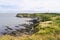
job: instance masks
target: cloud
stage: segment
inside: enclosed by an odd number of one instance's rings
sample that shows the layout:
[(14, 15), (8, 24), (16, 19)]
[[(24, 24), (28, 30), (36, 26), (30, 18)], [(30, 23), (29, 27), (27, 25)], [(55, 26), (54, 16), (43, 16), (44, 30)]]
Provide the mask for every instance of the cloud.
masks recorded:
[(60, 0), (0, 0), (0, 12), (17, 12), (15, 13), (20, 12), (49, 12), (47, 11), (52, 12), (60, 12)]

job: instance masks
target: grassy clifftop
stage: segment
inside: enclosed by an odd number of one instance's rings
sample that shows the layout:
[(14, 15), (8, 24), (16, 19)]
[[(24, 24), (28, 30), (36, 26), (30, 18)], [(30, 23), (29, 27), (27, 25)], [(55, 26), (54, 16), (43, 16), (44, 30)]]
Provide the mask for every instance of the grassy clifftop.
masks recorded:
[[(38, 17), (41, 21), (38, 23), (40, 24), (35, 27), (37, 29), (35, 30), (39, 30), (37, 32), (31, 35), (28, 35), (16, 36), (17, 37), (9, 35), (2, 35), (4, 36), (0, 37), (0, 40), (60, 40), (60, 14), (55, 13), (51, 14), (53, 13), (37, 13), (33, 14), (16, 14), (18, 15), (22, 15), (23, 17)], [(22, 16), (18, 16), (16, 17), (20, 17)], [(23, 16), (23, 15), (24, 15), (25, 16)], [(28, 15), (29, 15), (30, 16), (28, 16)]]

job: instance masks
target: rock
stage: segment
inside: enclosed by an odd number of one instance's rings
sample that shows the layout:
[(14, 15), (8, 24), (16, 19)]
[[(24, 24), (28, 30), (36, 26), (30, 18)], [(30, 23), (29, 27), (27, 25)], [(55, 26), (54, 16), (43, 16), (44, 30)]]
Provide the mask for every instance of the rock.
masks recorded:
[(16, 26), (14, 27), (18, 27), (20, 26)]
[(6, 29), (13, 30), (13, 29), (8, 26), (4, 26), (8, 28)]

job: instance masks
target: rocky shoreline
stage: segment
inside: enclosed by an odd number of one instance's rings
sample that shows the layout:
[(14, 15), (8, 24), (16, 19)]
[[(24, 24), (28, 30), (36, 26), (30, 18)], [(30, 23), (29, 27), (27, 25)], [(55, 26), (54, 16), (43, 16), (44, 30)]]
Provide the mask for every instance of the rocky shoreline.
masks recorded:
[(19, 24), (19, 26), (15, 26), (16, 28), (20, 28), (18, 27), (21, 26), (25, 28), (15, 29), (15, 31), (13, 31), (9, 32), (9, 30), (14, 30), (8, 26), (4, 26), (8, 29), (5, 29), (5, 31), (8, 31), (1, 34), (5, 35), (7, 34), (11, 35), (15, 35), (13, 36), (18, 35), (26, 34), (29, 35), (35, 33), (37, 29), (34, 28), (39, 24), (39, 19), (37, 18), (32, 18), (32, 20), (30, 20), (26, 21), (30, 23), (28, 24)]

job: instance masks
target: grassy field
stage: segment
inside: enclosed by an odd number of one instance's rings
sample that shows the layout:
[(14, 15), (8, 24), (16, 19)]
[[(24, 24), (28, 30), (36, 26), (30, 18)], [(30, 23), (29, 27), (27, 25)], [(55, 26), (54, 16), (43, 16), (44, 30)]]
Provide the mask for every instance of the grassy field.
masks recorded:
[[(34, 14), (29, 14), (28, 13), (29, 17), (33, 16), (34, 17), (38, 17), (40, 20), (39, 25), (34, 28), (39, 31), (37, 31), (37, 32), (31, 35), (27, 35), (17, 36), (5, 35), (1, 36), (0, 39), (1, 40), (60, 40), (60, 14), (54, 13), (36, 13)], [(23, 14), (21, 14), (26, 16), (28, 14)]]

